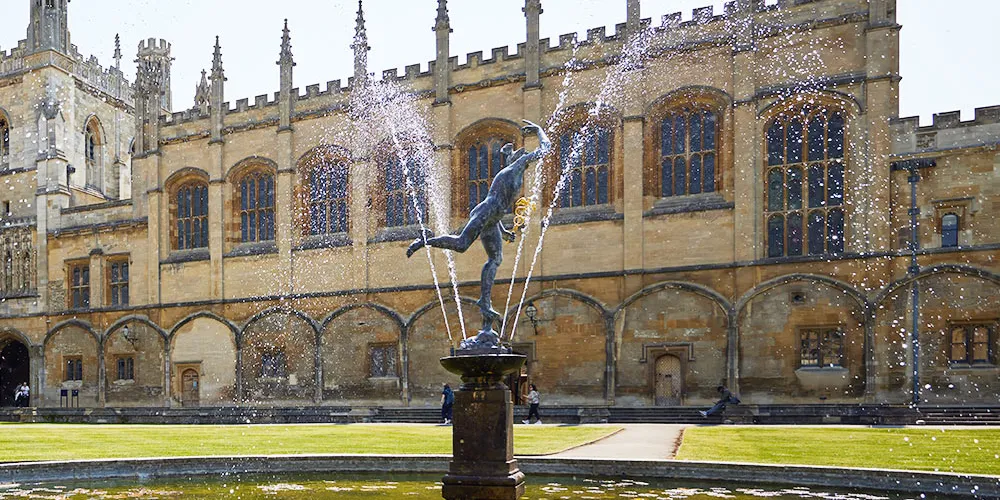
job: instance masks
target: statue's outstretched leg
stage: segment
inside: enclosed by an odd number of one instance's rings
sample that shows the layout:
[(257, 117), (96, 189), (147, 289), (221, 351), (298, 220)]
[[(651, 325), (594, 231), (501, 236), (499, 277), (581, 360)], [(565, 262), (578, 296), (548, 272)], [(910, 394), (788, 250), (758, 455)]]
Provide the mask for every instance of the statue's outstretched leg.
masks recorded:
[(425, 239), (419, 238), (413, 241), (409, 246), (407, 250), (407, 257), (413, 256), (412, 254), (426, 245), (427, 246), (460, 252), (467, 250), (479, 235), (482, 229), (483, 223), (480, 219), (472, 218), (458, 235), (444, 235)]
[(491, 294), (497, 271), (502, 261), (502, 238), (498, 225), (494, 225), (484, 229), (480, 237), (488, 257), (487, 261), (482, 270), (481, 279), (481, 295), (477, 303), (482, 311), (484, 322), (483, 330), (490, 329), (493, 322), (500, 318), (500, 313), (492, 308)]

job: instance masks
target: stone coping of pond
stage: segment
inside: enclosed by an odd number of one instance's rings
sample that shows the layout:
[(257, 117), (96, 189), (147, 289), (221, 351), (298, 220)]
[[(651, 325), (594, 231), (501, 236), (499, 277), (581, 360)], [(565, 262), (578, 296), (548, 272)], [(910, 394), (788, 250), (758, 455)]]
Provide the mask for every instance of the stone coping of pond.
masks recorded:
[[(521, 470), (529, 475), (558, 476), (580, 476), (616, 478), (722, 481), (736, 484), (785, 485), (945, 494), (978, 498), (1000, 498), (1000, 476), (934, 472), (819, 466), (782, 465), (643, 459), (552, 458), (551, 457), (517, 457)], [(0, 464), (0, 484), (115, 479), (147, 479), (244, 474), (343, 473), (371, 472), (443, 474), (447, 471), (451, 457), (447, 455), (268, 455), (264, 456), (229, 456), (83, 460), (11, 463)]]

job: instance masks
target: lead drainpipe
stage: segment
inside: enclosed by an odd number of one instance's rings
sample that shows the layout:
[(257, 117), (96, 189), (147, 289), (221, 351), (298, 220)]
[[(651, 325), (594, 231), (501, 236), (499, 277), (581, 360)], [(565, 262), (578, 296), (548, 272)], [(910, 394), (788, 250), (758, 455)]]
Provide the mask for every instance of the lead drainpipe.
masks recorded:
[[(911, 229), (910, 248), (910, 265), (907, 272), (913, 279), (919, 274), (920, 267), (917, 261), (917, 252), (919, 247), (918, 234), (918, 217), (920, 210), (917, 206), (916, 196), (917, 192), (917, 184), (920, 179), (916, 164), (908, 165), (911, 200), (909, 212)], [(912, 324), (911, 328), (912, 360), (912, 405), (917, 406), (920, 401), (919, 358), (919, 286), (915, 278), (911, 290), (912, 302)]]

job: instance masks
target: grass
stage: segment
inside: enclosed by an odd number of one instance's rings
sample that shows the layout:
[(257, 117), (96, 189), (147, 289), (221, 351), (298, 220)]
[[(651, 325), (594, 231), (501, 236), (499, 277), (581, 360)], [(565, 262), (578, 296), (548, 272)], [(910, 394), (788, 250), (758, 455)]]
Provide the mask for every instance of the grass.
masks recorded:
[(726, 427), (692, 427), (685, 430), (676, 458), (684, 460), (839, 466), (863, 468), (879, 468), (1000, 475), (1000, 429), (897, 428), (791, 427)]
[[(0, 462), (121, 458), (244, 455), (311, 454), (451, 454), (451, 427), (420, 425), (371, 425), (367, 424), (339, 425), (326, 424), (304, 425), (89, 425), (67, 424), (12, 424), (4, 426), (0, 438)], [(514, 449), (518, 455), (538, 455), (554, 453), (607, 436), (620, 428), (613, 426), (515, 426)]]

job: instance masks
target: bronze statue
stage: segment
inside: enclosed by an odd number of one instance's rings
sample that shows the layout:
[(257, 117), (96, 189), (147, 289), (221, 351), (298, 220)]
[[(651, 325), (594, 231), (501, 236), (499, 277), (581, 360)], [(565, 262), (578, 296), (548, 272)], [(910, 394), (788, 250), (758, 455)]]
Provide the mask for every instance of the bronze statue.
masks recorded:
[(504, 145), (501, 150), (507, 158), (507, 164), (493, 179), (486, 198), (471, 211), (469, 220), (459, 234), (420, 238), (411, 243), (407, 251), (408, 257), (421, 248), (427, 246), (462, 252), (466, 251), (478, 237), (481, 241), (488, 257), (481, 274), (481, 294), (478, 303), (483, 319), (483, 328), (475, 338), (463, 340), (460, 349), (488, 349), (499, 348), (499, 336), (491, 326), (501, 315), (492, 308), (491, 294), (497, 270), (502, 261), (502, 240), (515, 241), (515, 233), (505, 228), (501, 221), (515, 202), (522, 187), (524, 173), (529, 163), (543, 157), (551, 148), (551, 143), (541, 127), (525, 119), (527, 125), (521, 130), (525, 133), (533, 129), (538, 133), (540, 145), (534, 152), (526, 153), (523, 148), (515, 151), (510, 143)]

